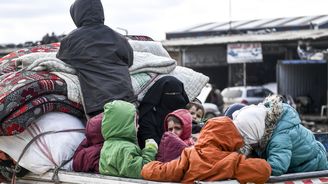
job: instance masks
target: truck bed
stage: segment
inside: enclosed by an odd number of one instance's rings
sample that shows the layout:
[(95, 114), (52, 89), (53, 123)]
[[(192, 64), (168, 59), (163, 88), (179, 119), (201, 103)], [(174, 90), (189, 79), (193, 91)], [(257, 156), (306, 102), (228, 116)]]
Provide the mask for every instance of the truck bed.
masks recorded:
[[(157, 182), (139, 179), (134, 179), (118, 177), (107, 176), (98, 174), (84, 173), (73, 172), (59, 171), (58, 175), (59, 179), (62, 183), (71, 184), (109, 184), (107, 183), (114, 184), (153, 184), (164, 183), (162, 182)], [(328, 170), (323, 171), (309, 172), (291, 174), (287, 174), (279, 176), (271, 176), (267, 183), (284, 184), (291, 184), (304, 183), (308, 184), (312, 183), (316, 184), (323, 183), (328, 183)], [(54, 173), (51, 170), (43, 175), (29, 174), (23, 178), (17, 180), (17, 183), (27, 183), (42, 184), (53, 183), (52, 178)], [(194, 182), (200, 184), (204, 183), (225, 184), (236, 184), (240, 183), (236, 180), (224, 180), (226, 181), (206, 182), (198, 181)], [(169, 181), (165, 183), (170, 183)]]
[[(73, 184), (109, 184), (107, 183), (114, 184), (151, 184), (164, 183), (162, 182), (157, 182), (139, 179), (134, 179), (118, 177), (107, 176), (98, 174), (86, 173), (75, 172), (59, 171), (58, 174), (59, 181), (62, 183)], [(290, 174), (286, 174), (279, 176), (271, 176), (267, 183), (284, 184), (300, 184), (304, 183), (308, 184), (312, 184), (328, 183), (328, 169), (323, 171), (307, 172)], [(18, 179), (16, 183), (33, 183), (40, 184), (55, 183), (52, 179), (54, 172), (50, 171), (42, 175), (38, 175), (31, 173), (22, 178)], [(316, 139), (322, 143), (328, 151), (328, 132), (323, 132), (321, 133), (314, 133)], [(203, 183), (226, 184), (233, 184), (240, 183), (236, 180), (227, 180), (223, 181), (209, 182), (198, 181), (194, 182), (199, 184)]]

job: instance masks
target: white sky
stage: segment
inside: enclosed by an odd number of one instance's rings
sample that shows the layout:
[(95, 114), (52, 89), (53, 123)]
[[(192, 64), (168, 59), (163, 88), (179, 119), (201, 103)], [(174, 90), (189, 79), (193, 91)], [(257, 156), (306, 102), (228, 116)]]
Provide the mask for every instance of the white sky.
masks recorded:
[[(102, 0), (105, 13), (105, 24), (123, 34), (125, 33), (116, 27), (120, 27), (128, 30), (129, 34), (147, 35), (156, 40), (161, 40), (165, 39), (165, 33), (203, 23), (229, 21), (229, 0)], [(47, 33), (55, 32), (57, 34), (68, 33), (75, 28), (69, 13), (69, 7), (75, 0), (0, 0), (0, 43), (19, 43), (27, 41), (35, 41), (39, 40)], [(328, 14), (328, 0), (231, 0), (231, 20), (243, 20), (269, 18), (315, 15), (323, 15)]]

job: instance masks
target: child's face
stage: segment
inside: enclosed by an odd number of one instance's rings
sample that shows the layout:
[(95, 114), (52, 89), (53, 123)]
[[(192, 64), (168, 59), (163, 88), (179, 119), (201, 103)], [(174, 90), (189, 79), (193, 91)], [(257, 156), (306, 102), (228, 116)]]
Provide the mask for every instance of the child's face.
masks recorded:
[(171, 119), (168, 123), (168, 131), (173, 133), (180, 137), (180, 136), (182, 133), (182, 125), (179, 123), (177, 123), (172, 120)]
[(201, 109), (197, 109), (197, 108), (196, 106), (192, 106), (189, 110), (189, 111), (191, 114), (194, 121), (200, 122), (202, 117), (203, 117), (204, 114), (202, 110)]

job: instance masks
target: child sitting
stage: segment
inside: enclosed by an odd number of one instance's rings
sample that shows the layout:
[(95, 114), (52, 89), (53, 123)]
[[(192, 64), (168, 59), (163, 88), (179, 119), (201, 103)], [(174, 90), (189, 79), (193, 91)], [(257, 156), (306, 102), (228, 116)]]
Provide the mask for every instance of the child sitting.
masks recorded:
[(173, 182), (192, 183), (195, 181), (212, 181), (232, 179), (236, 179), (241, 183), (245, 183), (249, 182), (256, 183), (263, 183), (267, 181), (271, 173), (271, 169), (269, 164), (265, 160), (256, 158), (247, 158), (243, 155), (236, 152), (243, 146), (243, 139), (229, 117), (216, 117), (207, 121), (200, 134), (198, 142), (193, 146), (183, 150), (179, 158), (166, 163), (157, 161), (153, 161), (145, 165), (142, 170), (142, 177), (147, 180), (151, 180), (164, 182)]
[(164, 133), (159, 147), (159, 151), (156, 160), (164, 162), (170, 161), (179, 157), (183, 149), (187, 147), (191, 146), (195, 143), (191, 137), (192, 121), (192, 117), (188, 110), (184, 109), (179, 109), (167, 115), (164, 122), (164, 127), (165, 133)]
[(189, 111), (191, 114), (193, 119), (192, 124), (192, 137), (194, 141), (195, 142), (196, 142), (200, 131), (201, 131), (203, 124), (203, 120), (205, 113), (205, 111), (201, 103), (198, 99), (196, 99), (191, 102), (188, 103), (186, 107)]
[[(245, 142), (248, 144), (247, 149), (253, 149), (261, 156), (265, 158), (272, 167), (272, 175), (278, 176), (287, 173), (304, 172), (324, 170), (328, 169), (327, 164), (326, 152), (324, 147), (320, 142), (316, 141), (313, 133), (302, 125), (298, 114), (294, 108), (287, 104), (282, 103), (278, 96), (271, 96), (266, 98), (263, 104), (247, 106), (233, 113), (233, 121), (240, 133), (244, 138)], [(247, 155), (251, 151), (246, 151)]]
[(101, 130), (105, 141), (101, 150), (99, 165), (99, 172), (102, 174), (121, 177), (137, 178), (141, 178), (141, 170), (143, 165), (155, 159), (155, 156), (157, 152), (157, 143), (152, 139), (146, 139), (145, 148), (141, 150), (138, 145), (137, 134), (137, 118), (136, 109), (133, 104), (119, 100), (115, 100), (115, 101), (105, 104), (104, 109), (104, 115), (102, 121), (102, 126)]
[(188, 109), (192, 116), (193, 122), (194, 124), (198, 124), (201, 123), (203, 118), (204, 118), (205, 112), (203, 107), (200, 102), (192, 101), (194, 102), (189, 102), (186, 107)]
[(175, 134), (189, 146), (192, 146), (194, 143), (191, 137), (192, 119), (191, 115), (188, 110), (184, 109), (179, 109), (175, 111), (174, 111), (166, 116), (164, 123), (164, 127), (165, 131), (169, 131)]

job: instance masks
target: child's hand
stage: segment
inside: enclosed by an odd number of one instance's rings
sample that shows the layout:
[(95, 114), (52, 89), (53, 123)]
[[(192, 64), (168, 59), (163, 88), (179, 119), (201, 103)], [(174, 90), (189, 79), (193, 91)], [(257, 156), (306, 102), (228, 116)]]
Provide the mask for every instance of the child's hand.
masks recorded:
[(147, 139), (145, 142), (145, 147), (148, 148), (153, 148), (157, 150), (158, 150), (158, 146), (154, 139)]

